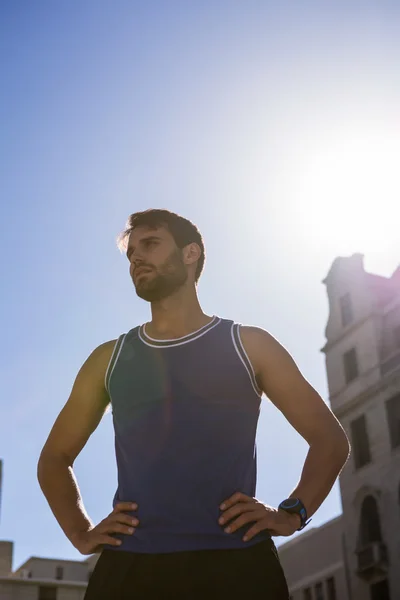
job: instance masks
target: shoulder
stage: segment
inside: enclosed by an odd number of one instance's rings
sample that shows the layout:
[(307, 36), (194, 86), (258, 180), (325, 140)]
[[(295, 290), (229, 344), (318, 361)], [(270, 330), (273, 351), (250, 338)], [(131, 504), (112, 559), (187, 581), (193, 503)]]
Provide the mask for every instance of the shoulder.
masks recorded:
[(280, 346), (279, 342), (267, 331), (259, 327), (244, 325), (240, 325), (239, 328), (242, 341), (245, 345), (247, 344), (253, 347), (264, 348), (269, 347)]
[(114, 349), (118, 340), (114, 339), (103, 343), (96, 347), (89, 356), (86, 360), (82, 367), (81, 371), (85, 371), (88, 373), (96, 373), (100, 376), (105, 374), (106, 371), (114, 351)]
[(267, 363), (273, 364), (276, 359), (282, 359), (283, 356), (288, 356), (288, 354), (284, 347), (280, 344), (278, 340), (265, 330), (259, 327), (252, 326), (240, 325), (240, 334), (243, 346), (248, 355), (251, 362), (256, 373), (259, 373), (263, 366)]
[(101, 344), (95, 348), (91, 355), (95, 361), (103, 360), (111, 357), (118, 339), (114, 339), (108, 341)]

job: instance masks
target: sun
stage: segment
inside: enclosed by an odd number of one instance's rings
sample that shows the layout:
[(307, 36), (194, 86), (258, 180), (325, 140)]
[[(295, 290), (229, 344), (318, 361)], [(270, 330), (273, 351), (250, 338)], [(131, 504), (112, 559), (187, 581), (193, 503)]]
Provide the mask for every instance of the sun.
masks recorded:
[(396, 254), (400, 257), (400, 140), (376, 133), (366, 134), (362, 132), (342, 133), (307, 148), (301, 161), (301, 169), (297, 168), (296, 195), (293, 206), (298, 224), (302, 226), (308, 243), (316, 247), (329, 247), (338, 254), (354, 252)]

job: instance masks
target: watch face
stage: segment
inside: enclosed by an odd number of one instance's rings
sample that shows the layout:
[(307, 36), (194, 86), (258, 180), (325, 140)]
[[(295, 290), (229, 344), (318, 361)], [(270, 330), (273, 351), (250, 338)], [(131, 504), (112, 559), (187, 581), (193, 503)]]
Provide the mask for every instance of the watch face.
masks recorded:
[(297, 507), (299, 504), (299, 500), (297, 499), (286, 499), (288, 500), (284, 500), (281, 504), (281, 506), (287, 509), (291, 509)]

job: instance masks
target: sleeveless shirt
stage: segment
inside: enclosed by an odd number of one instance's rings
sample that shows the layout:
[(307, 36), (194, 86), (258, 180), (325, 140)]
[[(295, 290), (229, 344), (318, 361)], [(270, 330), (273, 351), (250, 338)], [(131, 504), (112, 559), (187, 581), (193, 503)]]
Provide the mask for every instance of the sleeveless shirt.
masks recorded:
[(262, 393), (257, 384), (252, 366), (240, 339), (240, 325), (215, 316), (210, 323), (190, 335), (170, 340), (154, 340), (146, 334), (144, 324), (119, 337), (107, 369), (105, 385), (111, 400), (115, 438), (118, 484), (113, 502), (137, 502), (138, 510), (127, 514), (138, 517), (139, 525), (132, 535), (117, 534), (122, 541), (120, 547), (106, 546), (110, 549), (144, 553), (168, 553), (188, 550), (241, 548), (260, 542), (271, 537), (264, 530), (246, 543), (242, 539), (252, 522), (230, 534), (217, 522), (222, 513), (219, 505), (238, 490), (254, 498), (256, 486), (256, 433)]

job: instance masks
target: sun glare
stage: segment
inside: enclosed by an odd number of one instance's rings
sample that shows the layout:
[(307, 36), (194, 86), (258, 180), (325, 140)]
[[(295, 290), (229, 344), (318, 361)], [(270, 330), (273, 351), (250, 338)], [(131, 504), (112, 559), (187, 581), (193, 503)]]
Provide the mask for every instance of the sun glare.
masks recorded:
[(301, 170), (297, 167), (297, 185), (294, 212), (299, 219), (308, 240), (315, 246), (330, 247), (335, 253), (348, 253), (357, 251), (373, 254), (382, 254), (400, 257), (400, 170), (399, 166), (400, 152), (399, 140), (385, 138), (379, 135), (373, 136), (356, 135), (352, 137), (342, 136), (324, 143), (305, 153)]

